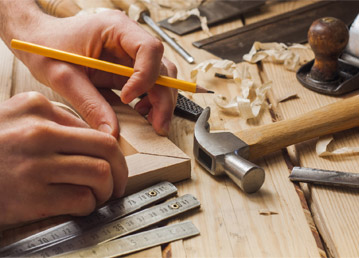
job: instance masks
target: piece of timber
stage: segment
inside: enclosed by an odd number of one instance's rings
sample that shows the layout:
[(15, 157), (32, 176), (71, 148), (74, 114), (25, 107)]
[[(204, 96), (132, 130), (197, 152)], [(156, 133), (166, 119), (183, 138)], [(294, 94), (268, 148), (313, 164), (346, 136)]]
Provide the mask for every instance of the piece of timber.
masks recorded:
[[(201, 5), (198, 8), (200, 15), (207, 18), (207, 24), (210, 26), (220, 23), (233, 18), (238, 18), (242, 15), (246, 13), (254, 10), (258, 8), (264, 4), (266, 0), (257, 0), (253, 1), (243, 0), (229, 0), (225, 1), (221, 0), (215, 0), (213, 1), (206, 1)], [(185, 20), (176, 22), (172, 24), (167, 21), (171, 18), (168, 18), (159, 22), (160, 26), (169, 30), (179, 35), (184, 35), (195, 31), (201, 29), (201, 24), (197, 16), (191, 16)]]
[(223, 59), (228, 59), (237, 62), (243, 61), (243, 55), (249, 52), (252, 46), (255, 41), (264, 42), (299, 43), (305, 43), (307, 40), (307, 33), (309, 28), (313, 21), (319, 18), (331, 16), (340, 19), (349, 26), (352, 23), (358, 13), (359, 7), (359, 1), (321, 1), (316, 3), (261, 21), (221, 34), (199, 41), (193, 42), (194, 46), (205, 50)]
[(321, 185), (336, 186), (354, 188), (359, 188), (359, 174), (355, 173), (342, 172), (336, 171), (318, 169), (310, 168), (298, 167), (294, 167), (289, 178), (292, 181), (297, 182), (301, 182), (317, 184)]

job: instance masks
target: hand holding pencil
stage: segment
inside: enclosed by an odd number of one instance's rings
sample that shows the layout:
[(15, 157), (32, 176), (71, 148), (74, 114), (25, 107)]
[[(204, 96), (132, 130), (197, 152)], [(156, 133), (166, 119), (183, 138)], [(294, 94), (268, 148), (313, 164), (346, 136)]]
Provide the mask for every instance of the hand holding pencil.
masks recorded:
[(7, 43), (10, 47), (11, 39), (16, 38), (71, 53), (133, 67), (133, 75), (129, 77), (101, 71), (96, 69), (88, 68), (26, 52), (13, 50), (16, 55), (30, 70), (33, 75), (42, 83), (50, 87), (66, 99), (89, 124), (93, 128), (110, 133), (117, 138), (119, 130), (119, 123), (115, 114), (110, 106), (95, 87), (117, 89), (121, 90), (121, 99), (126, 104), (146, 92), (148, 96), (136, 104), (135, 109), (143, 115), (147, 115), (148, 120), (158, 134), (163, 135), (167, 134), (176, 103), (177, 89), (155, 85), (160, 73), (167, 76), (176, 77), (176, 69), (174, 65), (162, 57), (163, 51), (163, 44), (132, 21), (120, 11), (111, 10), (96, 14), (70, 17), (63, 19), (55, 18), (44, 14), (37, 13), (34, 19), (38, 19), (33, 28), (27, 24), (24, 30), (18, 30), (8, 38)]

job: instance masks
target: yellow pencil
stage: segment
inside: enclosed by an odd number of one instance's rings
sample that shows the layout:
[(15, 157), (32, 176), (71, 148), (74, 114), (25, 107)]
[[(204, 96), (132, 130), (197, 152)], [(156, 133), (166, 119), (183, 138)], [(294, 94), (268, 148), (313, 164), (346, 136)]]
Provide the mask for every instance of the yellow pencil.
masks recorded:
[[(12, 39), (11, 43), (11, 47), (14, 49), (20, 50), (36, 54), (63, 61), (96, 69), (120, 75), (124, 76), (129, 77), (133, 74), (134, 70), (133, 68), (97, 59), (84, 56), (39, 45), (23, 41)], [(177, 79), (170, 77), (160, 75), (156, 81), (156, 84), (164, 86), (178, 89), (191, 92), (198, 93), (214, 93), (194, 83), (182, 80)]]

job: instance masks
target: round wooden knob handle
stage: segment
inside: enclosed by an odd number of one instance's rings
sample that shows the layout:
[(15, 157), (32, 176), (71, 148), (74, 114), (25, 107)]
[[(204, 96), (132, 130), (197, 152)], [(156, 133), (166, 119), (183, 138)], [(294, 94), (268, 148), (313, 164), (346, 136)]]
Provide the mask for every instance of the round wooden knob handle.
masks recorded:
[(324, 17), (326, 18), (321, 18), (313, 22), (308, 32), (308, 41), (315, 55), (315, 60), (310, 73), (311, 78), (317, 81), (324, 82), (332, 81), (338, 79), (338, 57), (344, 49), (348, 42), (349, 36), (348, 29), (344, 22), (336, 18), (330, 17)]

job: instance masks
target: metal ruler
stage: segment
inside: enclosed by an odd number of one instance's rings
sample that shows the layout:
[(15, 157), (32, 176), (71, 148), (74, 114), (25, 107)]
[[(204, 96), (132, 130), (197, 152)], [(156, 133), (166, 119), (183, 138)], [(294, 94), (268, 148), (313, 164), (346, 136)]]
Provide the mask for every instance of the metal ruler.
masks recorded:
[(66, 222), (26, 238), (0, 249), (0, 257), (9, 256), (18, 256), (38, 249), (53, 243), (62, 241), (68, 238), (72, 238), (98, 225), (102, 225), (122, 217), (139, 210), (151, 204), (158, 202), (176, 194), (178, 189), (172, 184), (168, 182), (162, 182), (131, 195), (111, 202), (105, 206), (97, 210), (88, 216)]
[(198, 229), (189, 221), (179, 223), (175, 224), (150, 230), (125, 237), (92, 247), (83, 249), (82, 250), (58, 256), (56, 257), (75, 257), (73, 258), (82, 257), (86, 258), (91, 257), (115, 257), (125, 255), (152, 247), (160, 245), (181, 239), (191, 237), (199, 234)]
[(129, 234), (140, 230), (180, 214), (200, 206), (200, 202), (193, 196), (188, 194), (155, 206), (154, 206), (106, 224), (98, 226), (80, 235), (65, 239), (64, 241), (55, 243), (40, 249), (35, 250), (30, 256), (41, 257), (48, 257), (65, 253), (100, 244)]

